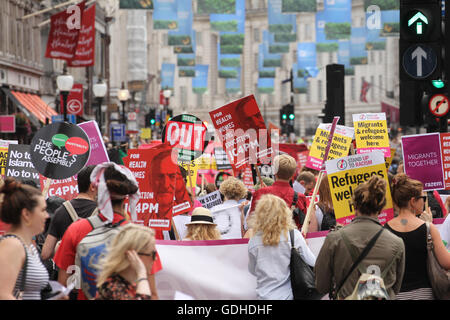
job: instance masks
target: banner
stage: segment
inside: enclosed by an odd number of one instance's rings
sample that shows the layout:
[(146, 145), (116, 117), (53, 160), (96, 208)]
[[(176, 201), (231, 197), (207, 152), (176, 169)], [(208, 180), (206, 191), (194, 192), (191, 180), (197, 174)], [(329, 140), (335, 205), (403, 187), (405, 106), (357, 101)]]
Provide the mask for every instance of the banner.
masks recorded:
[(163, 63), (162, 62), (161, 73), (161, 88), (166, 89), (170, 89), (173, 93), (174, 87), (175, 65), (176, 64)]
[(153, 19), (153, 29), (157, 30), (166, 29), (170, 30), (174, 30), (178, 28), (177, 4), (177, 0), (153, 0), (154, 4)]
[[(306, 167), (317, 170), (321, 170), (323, 160), (325, 153), (331, 128), (331, 124), (325, 124), (321, 123), (317, 129), (310, 150), (306, 164)], [(328, 156), (328, 160), (344, 157), (348, 155), (350, 147), (354, 134), (354, 130), (353, 128), (337, 125), (333, 138), (330, 150)]]
[(18, 180), (22, 181), (27, 180), (31, 180), (35, 182), (39, 186), (40, 182), (39, 178), (39, 174), (35, 168), (31, 161), (30, 147), (29, 145), (15, 144), (10, 144), (8, 148), (7, 162), (5, 175), (8, 177), (12, 177)]
[(389, 140), (386, 117), (385, 113), (364, 113), (362, 114), (353, 114), (353, 120), (356, 144), (357, 152), (359, 154), (366, 153), (378, 150), (383, 151), (385, 158), (390, 158), (390, 147)]
[(192, 41), (193, 29), (192, 30), (193, 23), (192, 0), (176, 0), (177, 16), (177, 30), (170, 30), (168, 33), (168, 44), (172, 46), (192, 46)]
[[(51, 16), (50, 21), (50, 28), (45, 55), (45, 58), (70, 60), (74, 58), (78, 43), (78, 40), (80, 35), (81, 23), (86, 1), (84, 1), (76, 5), (78, 9), (69, 13), (65, 10)], [(79, 22), (80, 26), (77, 26), (77, 22)]]
[[(74, 83), (73, 87), (72, 88), (69, 92), (69, 94), (67, 98), (67, 107), (66, 105), (67, 114), (72, 114), (82, 116), (83, 114), (83, 84), (79, 83)], [(64, 114), (63, 105), (63, 100), (61, 95), (60, 100), (60, 114)]]
[(9, 145), (12, 144), (18, 144), (18, 141), (16, 140), (0, 140), (0, 173), (2, 177), (4, 177), (6, 173), (7, 160), (8, 156)]
[(221, 239), (242, 239), (241, 216), (241, 211), (239, 208), (239, 204), (235, 203), (237, 204), (230, 206), (229, 202), (212, 207), (211, 212), (215, 224), (217, 224), (217, 228), (221, 235)]
[(94, 66), (95, 62), (95, 38), (96, 34), (95, 23), (95, 18), (96, 4), (94, 3), (93, 5), (84, 11), (82, 18), (81, 29), (79, 35), (78, 41), (74, 57), (68, 60), (68, 67), (81, 67)]
[(297, 77), (302, 78), (312, 77), (316, 77), (318, 73), (317, 62), (316, 43), (310, 42), (299, 42), (297, 45), (297, 69), (293, 71), (297, 73)]
[(209, 65), (196, 65), (195, 68), (195, 78), (192, 79), (192, 91), (197, 94), (203, 94), (207, 93), (208, 87), (208, 73)]
[(443, 168), (441, 156), (441, 145), (439, 133), (431, 133), (429, 134), (425, 134), (405, 136), (402, 137), (402, 145), (404, 166), (405, 172), (410, 178), (418, 180), (423, 183), (424, 191), (445, 189), (445, 185)]
[(153, 9), (153, 0), (120, 0), (119, 5), (119, 9)]
[(89, 139), (90, 147), (91, 149), (88, 161), (87, 160), (86, 166), (92, 165), (96, 165), (105, 162), (109, 162), (109, 157), (98, 126), (97, 122), (93, 120), (78, 124), (79, 127), (85, 132)]
[(385, 160), (382, 152), (378, 151), (365, 154), (349, 156), (343, 158), (326, 161), (326, 170), (332, 198), (333, 206), (337, 222), (345, 225), (351, 222), (355, 214), (355, 209), (352, 201), (352, 197), (355, 189), (361, 184), (369, 180), (372, 175), (377, 175), (383, 178), (386, 182), (386, 205), (378, 217), (379, 220), (382, 225), (394, 217), (394, 213), (387, 172), (385, 165)]
[(214, 148), (214, 153), (216, 161), (217, 168), (218, 170), (222, 170), (231, 169), (232, 167), (229, 161), (226, 153), (222, 147), (218, 147)]
[(212, 111), (209, 113), (214, 126), (218, 133), (219, 138), (234, 170), (240, 170), (245, 164), (250, 163), (255, 164), (259, 162), (265, 163), (269, 163), (273, 152), (271, 145), (271, 141), (263, 119), (255, 99), (253, 95), (249, 95)]
[(296, 12), (316, 12), (317, 8), (317, 1), (315, 0), (282, 0), (282, 11), (283, 13)]
[(368, 59), (366, 45), (366, 37), (367, 35), (365, 26), (358, 28), (351, 28), (350, 51), (350, 65), (365, 65), (368, 63)]
[(299, 172), (302, 167), (306, 164), (309, 152), (305, 144), (293, 144), (281, 143), (280, 142), (279, 147), (280, 154), (282, 153), (286, 153), (293, 157), (296, 160), (297, 164), (297, 173)]
[[(127, 157), (123, 158), (124, 165), (132, 171), (139, 185), (140, 193), (140, 199), (136, 207), (137, 216), (135, 221), (132, 216), (133, 222), (157, 229), (165, 230), (169, 230), (171, 224), (172, 216), (188, 212), (192, 209), (192, 204), (178, 166), (171, 160), (172, 148), (167, 144), (161, 144), (149, 149), (132, 149), (128, 151)], [(125, 208), (128, 212), (128, 202)]]

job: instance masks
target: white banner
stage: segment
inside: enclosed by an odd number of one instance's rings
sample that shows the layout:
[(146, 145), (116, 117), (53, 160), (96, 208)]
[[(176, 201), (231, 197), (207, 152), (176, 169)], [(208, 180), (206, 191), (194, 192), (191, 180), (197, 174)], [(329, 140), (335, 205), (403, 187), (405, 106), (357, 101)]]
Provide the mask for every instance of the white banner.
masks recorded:
[[(156, 274), (156, 285), (160, 300), (174, 300), (177, 292), (191, 297), (197, 300), (256, 300), (256, 278), (248, 272), (248, 239), (234, 239), (232, 240), (195, 241), (165, 241), (157, 240), (156, 247), (162, 263), (162, 270)], [(308, 234), (307, 244), (316, 257), (322, 247), (327, 231)], [(440, 230), (443, 219), (434, 222), (436, 226)]]

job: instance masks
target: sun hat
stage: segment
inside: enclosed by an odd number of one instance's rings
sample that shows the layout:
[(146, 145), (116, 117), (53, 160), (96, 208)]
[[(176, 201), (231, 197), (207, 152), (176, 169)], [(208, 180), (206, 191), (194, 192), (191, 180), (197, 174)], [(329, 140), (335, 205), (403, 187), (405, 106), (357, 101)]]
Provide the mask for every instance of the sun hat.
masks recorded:
[(191, 222), (184, 224), (186, 225), (203, 224), (216, 225), (214, 222), (211, 212), (209, 209), (202, 207), (198, 207), (193, 210), (191, 217)]

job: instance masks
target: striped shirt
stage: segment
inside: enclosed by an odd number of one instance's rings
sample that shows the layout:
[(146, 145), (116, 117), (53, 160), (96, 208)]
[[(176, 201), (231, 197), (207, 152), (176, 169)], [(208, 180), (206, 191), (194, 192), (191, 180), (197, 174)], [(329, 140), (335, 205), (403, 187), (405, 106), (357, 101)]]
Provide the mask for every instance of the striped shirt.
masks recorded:
[(418, 289), (405, 292), (401, 292), (396, 295), (396, 300), (433, 300), (435, 299), (433, 293), (432, 288), (420, 288)]
[[(27, 259), (28, 257), (26, 276), (25, 286), (22, 298), (24, 300), (41, 300), (41, 290), (46, 286), (49, 281), (49, 275), (47, 270), (41, 261), (40, 256), (35, 246), (31, 244), (30, 246), (26, 246), (27, 252)], [(14, 290), (16, 292), (20, 291), (21, 287), (23, 272), (23, 267), (18, 276)]]

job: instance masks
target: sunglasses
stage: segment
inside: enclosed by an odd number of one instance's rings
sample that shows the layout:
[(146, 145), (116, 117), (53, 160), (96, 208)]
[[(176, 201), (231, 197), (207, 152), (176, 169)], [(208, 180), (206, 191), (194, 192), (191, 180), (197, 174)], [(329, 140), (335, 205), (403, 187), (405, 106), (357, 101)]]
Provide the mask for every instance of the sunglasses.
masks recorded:
[(152, 258), (153, 261), (154, 259), (155, 261), (156, 257), (157, 252), (155, 251), (150, 252), (152, 253), (138, 253), (138, 255), (147, 256)]
[(427, 196), (417, 196), (416, 199), (421, 199), (419, 198), (423, 199), (424, 203), (427, 199)]

